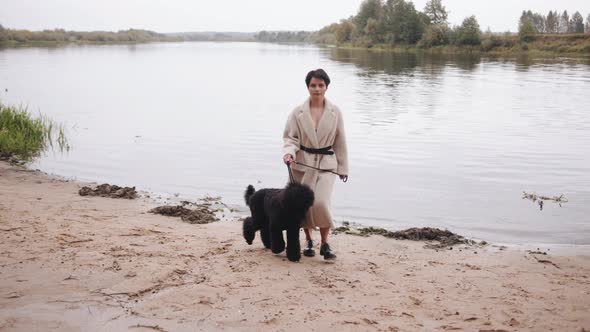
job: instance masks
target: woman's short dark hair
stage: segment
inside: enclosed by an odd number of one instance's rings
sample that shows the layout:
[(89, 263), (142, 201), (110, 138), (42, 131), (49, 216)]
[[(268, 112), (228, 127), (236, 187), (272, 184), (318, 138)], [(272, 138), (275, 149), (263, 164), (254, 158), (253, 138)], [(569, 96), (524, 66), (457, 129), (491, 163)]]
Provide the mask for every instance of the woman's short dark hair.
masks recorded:
[(322, 69), (315, 69), (317, 70), (313, 70), (308, 73), (305, 80), (307, 87), (309, 87), (311, 79), (314, 78), (321, 79), (325, 82), (326, 86), (327, 87), (330, 83), (330, 79), (327, 73)]

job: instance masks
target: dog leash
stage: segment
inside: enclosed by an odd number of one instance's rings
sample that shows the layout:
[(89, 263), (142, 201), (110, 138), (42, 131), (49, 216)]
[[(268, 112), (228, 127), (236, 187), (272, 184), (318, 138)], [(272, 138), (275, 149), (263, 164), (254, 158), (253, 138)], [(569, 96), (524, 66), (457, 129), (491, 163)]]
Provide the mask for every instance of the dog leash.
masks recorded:
[[(326, 172), (330, 172), (341, 177), (344, 177), (343, 182), (347, 182), (348, 178), (348, 176), (340, 174), (331, 170), (318, 168), (313, 166), (307, 165), (303, 163), (295, 161), (292, 161), (296, 164), (306, 167), (314, 169), (320, 171)], [(291, 182), (295, 182), (294, 181), (291, 168), (287, 165)]]
[(287, 163), (286, 166), (287, 166), (290, 180), (290, 183), (295, 183), (294, 177), (292, 173), (292, 171), (289, 165)]

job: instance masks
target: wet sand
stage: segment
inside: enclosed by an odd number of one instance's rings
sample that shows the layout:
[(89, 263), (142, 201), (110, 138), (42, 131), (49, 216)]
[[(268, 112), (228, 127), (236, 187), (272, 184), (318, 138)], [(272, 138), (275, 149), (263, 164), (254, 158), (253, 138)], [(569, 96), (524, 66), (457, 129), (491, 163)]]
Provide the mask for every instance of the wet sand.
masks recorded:
[(335, 263), (326, 263), (318, 256), (291, 263), (284, 254), (274, 255), (264, 249), (258, 237), (250, 247), (243, 239), (238, 215), (210, 224), (188, 224), (176, 218), (146, 213), (159, 204), (147, 198), (131, 200), (78, 196), (78, 190), (85, 184), (68, 182), (0, 162), (0, 331), (120, 331), (185, 331), (238, 330), (311, 331), (330, 330), (353, 331), (590, 331), (590, 254), (584, 249), (557, 255), (543, 248), (547, 255), (529, 252), (522, 248), (503, 248), (491, 245), (482, 248), (461, 246), (440, 250), (424, 249), (425, 242), (401, 241), (378, 236), (362, 237), (344, 234), (333, 235), (331, 243), (339, 255)]

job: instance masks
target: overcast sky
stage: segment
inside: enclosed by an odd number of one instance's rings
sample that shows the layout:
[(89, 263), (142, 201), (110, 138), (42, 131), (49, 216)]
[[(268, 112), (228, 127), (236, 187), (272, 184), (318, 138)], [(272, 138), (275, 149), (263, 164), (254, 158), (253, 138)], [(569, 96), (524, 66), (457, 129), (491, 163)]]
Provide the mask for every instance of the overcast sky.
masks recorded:
[[(0, 25), (11, 28), (37, 30), (59, 28), (84, 31), (95, 30), (118, 30), (132, 28), (146, 29), (161, 32), (203, 31), (238, 31), (251, 32), (263, 30), (317, 30), (324, 26), (357, 13), (361, 0), (162, 0), (0, 0)], [(449, 20), (451, 24), (459, 24), (467, 16), (476, 15), (482, 29), (489, 27), (494, 31), (516, 31), (518, 18), (523, 9), (528, 9), (545, 14), (550, 10), (567, 11), (570, 15), (579, 10), (585, 21), (590, 11), (590, 0), (495, 0), (491, 1), (471, 0), (443, 0), (443, 4), (450, 11)], [(422, 10), (427, 0), (414, 0), (417, 9)]]

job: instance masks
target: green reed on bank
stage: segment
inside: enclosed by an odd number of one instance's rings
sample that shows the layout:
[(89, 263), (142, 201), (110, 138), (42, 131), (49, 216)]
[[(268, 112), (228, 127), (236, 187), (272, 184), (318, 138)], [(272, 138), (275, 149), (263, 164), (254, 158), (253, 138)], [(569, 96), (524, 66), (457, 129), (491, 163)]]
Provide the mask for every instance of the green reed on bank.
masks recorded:
[(52, 149), (56, 148), (63, 152), (69, 150), (70, 148), (65, 135), (63, 126), (57, 124), (41, 115), (34, 117), (26, 108), (2, 105), (0, 102), (0, 159), (13, 160), (24, 162), (30, 161), (48, 149)]

